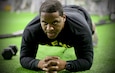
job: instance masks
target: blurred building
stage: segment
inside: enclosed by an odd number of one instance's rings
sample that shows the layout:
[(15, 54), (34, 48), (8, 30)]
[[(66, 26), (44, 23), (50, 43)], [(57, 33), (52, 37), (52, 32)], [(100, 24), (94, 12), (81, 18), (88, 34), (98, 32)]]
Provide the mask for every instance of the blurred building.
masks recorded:
[[(34, 13), (34, 12), (38, 12), (39, 11), (39, 7), (40, 7), (43, 1), (46, 1), (44, 0), (0, 0), (0, 10), (8, 10), (13, 12), (17, 12), (18, 10), (18, 12), (27, 11)], [(108, 9), (108, 3), (110, 2), (107, 2), (112, 0), (59, 0), (63, 5), (77, 5), (81, 6), (87, 10), (90, 14), (97, 14), (101, 16), (108, 14), (111, 8)], [(115, 7), (114, 3), (113, 4)], [(114, 2), (115, 0), (113, 0)], [(111, 7), (110, 5), (109, 7)]]

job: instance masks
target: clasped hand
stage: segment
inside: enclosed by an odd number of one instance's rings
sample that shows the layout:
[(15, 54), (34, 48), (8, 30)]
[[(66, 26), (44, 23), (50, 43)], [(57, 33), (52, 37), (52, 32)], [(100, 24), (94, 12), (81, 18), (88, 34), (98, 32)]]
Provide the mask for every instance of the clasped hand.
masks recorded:
[(66, 61), (59, 59), (59, 57), (58, 57), (50, 56), (52, 57), (47, 57), (44, 59), (39, 61), (38, 66), (39, 68), (45, 71), (47, 72), (45, 73), (57, 73), (57, 72), (65, 69)]

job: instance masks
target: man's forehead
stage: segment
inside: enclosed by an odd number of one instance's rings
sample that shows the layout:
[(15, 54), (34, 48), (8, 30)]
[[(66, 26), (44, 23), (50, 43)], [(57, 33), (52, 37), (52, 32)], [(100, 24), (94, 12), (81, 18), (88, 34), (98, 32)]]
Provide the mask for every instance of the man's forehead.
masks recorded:
[(56, 12), (49, 13), (47, 12), (41, 12), (41, 17), (50, 17), (48, 16), (53, 17), (59, 17), (60, 16), (58, 11)]
[(58, 12), (49, 13), (43, 12), (42, 11), (40, 19), (41, 18), (43, 20), (51, 21), (55, 20), (59, 20), (61, 16), (60, 16)]

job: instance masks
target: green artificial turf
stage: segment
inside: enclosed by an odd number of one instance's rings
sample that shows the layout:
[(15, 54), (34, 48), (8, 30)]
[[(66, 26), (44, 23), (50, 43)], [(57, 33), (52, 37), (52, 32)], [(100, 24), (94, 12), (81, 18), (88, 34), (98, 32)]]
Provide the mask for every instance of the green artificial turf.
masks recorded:
[[(97, 26), (98, 40), (98, 46), (94, 48), (94, 59), (93, 64), (90, 70), (81, 72), (76, 72), (79, 73), (115, 73), (115, 69), (114, 71), (115, 65), (115, 59), (114, 55), (115, 49), (115, 37), (114, 33), (115, 23), (111, 23), (113, 24), (109, 24)], [(15, 37), (17, 38), (0, 39), (0, 53), (1, 53), (4, 48), (8, 47), (8, 45), (13, 44), (17, 45), (18, 49), (18, 52), (16, 56), (13, 56), (11, 60), (4, 60), (0, 54), (0, 72), (1, 73), (45, 73), (41, 71), (34, 71), (23, 68), (21, 66), (19, 61), (20, 51), (21, 37)], [(19, 30), (23, 30), (29, 21), (32, 20), (33, 16), (34, 18), (36, 14), (27, 13), (23, 13), (19, 14), (6, 12), (0, 12), (1, 13), (3, 18), (0, 18), (1, 21), (2, 19), (2, 22), (0, 22), (0, 29), (0, 34), (11, 33)], [(61, 59), (66, 60), (71, 60), (76, 59), (73, 48), (67, 48), (69, 49), (64, 48), (60, 47), (54, 47), (44, 46), (40, 45), (39, 48), (36, 59), (37, 58), (42, 59), (47, 56), (59, 56)], [(93, 21), (97, 22), (98, 17), (96, 16), (92, 16)], [(59, 73), (71, 73), (73, 72), (62, 71)], [(66, 51), (64, 50), (66, 49)]]
[(38, 14), (26, 13), (28, 12), (19, 13), (11, 12), (7, 12), (1, 11), (0, 14), (0, 34), (6, 34), (14, 32), (21, 30), (23, 30), (26, 25), (31, 21), (29, 20), (33, 20), (31, 19), (37, 15)]

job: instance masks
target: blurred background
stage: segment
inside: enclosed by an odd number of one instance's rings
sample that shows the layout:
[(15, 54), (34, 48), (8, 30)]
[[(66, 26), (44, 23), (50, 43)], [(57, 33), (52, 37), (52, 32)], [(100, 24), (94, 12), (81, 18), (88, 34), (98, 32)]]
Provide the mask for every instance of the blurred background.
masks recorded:
[[(98, 15), (100, 16), (100, 18), (106, 15), (110, 17), (108, 18), (113, 21), (114, 19), (115, 21), (115, 4), (114, 6), (115, 1), (113, 0), (58, 0), (64, 5), (77, 5), (81, 6), (86, 9), (89, 13), (89, 14)], [(6, 11), (19, 13), (23, 12), (38, 13), (40, 5), (43, 4), (41, 3), (45, 1), (43, 0), (0, 0), (0, 10), (2, 11)], [(102, 22), (104, 22), (103, 19)]]
[[(115, 4), (114, 0), (58, 0), (64, 5), (74, 5), (72, 4), (77, 5), (84, 7), (90, 14), (97, 14), (101, 16), (106, 15), (112, 12), (113, 14), (115, 11), (114, 2)], [(34, 13), (34, 12), (38, 12), (39, 8), (41, 4), (44, 0), (0, 0), (0, 10), (3, 10), (13, 12), (21, 12), (28, 11)]]
[[(115, 7), (114, 5), (115, 1), (113, 0), (58, 0), (64, 5), (78, 5), (83, 7), (91, 14), (97, 14), (101, 16), (106, 15), (112, 13), (114, 13), (115, 11)], [(44, 0), (0, 0), (0, 10), (3, 10), (13, 12), (23, 12), (28, 11), (32, 13), (38, 12), (39, 10), (39, 8), (42, 2), (44, 2)]]
[[(19, 62), (20, 51), (21, 39), (22, 39), (21, 37), (24, 29), (31, 20), (37, 15), (39, 15), (39, 8), (43, 1), (45, 0), (0, 0), (0, 53), (4, 52), (3, 51), (3, 49), (7, 48), (8, 46), (14, 44), (17, 46), (18, 50), (18, 51), (15, 57), (14, 55), (11, 60), (4, 60), (1, 54), (0, 57), (0, 73), (45, 73), (43, 72), (38, 72), (29, 70), (22, 68)], [(115, 73), (115, 59), (114, 55), (115, 51), (115, 33), (114, 35), (115, 27), (115, 0), (58, 0), (64, 5), (77, 5), (82, 7), (85, 8), (90, 15), (93, 22), (94, 23), (96, 24), (96, 28), (97, 38), (95, 39), (96, 41), (96, 45), (94, 48), (94, 61), (91, 70), (80, 72), (76, 72), (79, 73)], [(52, 48), (50, 47), (41, 45), (38, 47), (40, 47), (39, 51), (36, 57), (41, 59), (48, 55), (57, 56), (64, 60), (71, 60), (76, 58), (74, 52), (73, 48), (65, 50), (67, 48), (53, 47)], [(10, 36), (3, 38), (4, 35)], [(59, 73), (68, 73), (70, 72), (66, 72), (62, 72)], [(47, 53), (44, 53), (44, 50), (45, 52), (47, 48)], [(11, 36), (12, 34), (15, 36)], [(65, 51), (64, 53), (62, 52)]]

